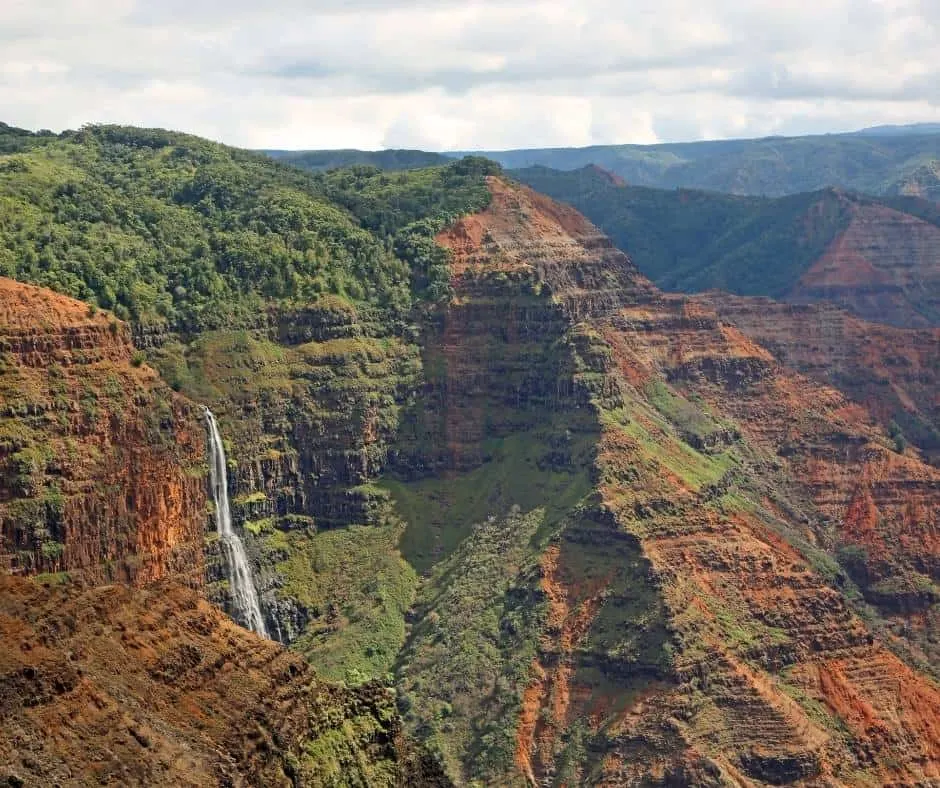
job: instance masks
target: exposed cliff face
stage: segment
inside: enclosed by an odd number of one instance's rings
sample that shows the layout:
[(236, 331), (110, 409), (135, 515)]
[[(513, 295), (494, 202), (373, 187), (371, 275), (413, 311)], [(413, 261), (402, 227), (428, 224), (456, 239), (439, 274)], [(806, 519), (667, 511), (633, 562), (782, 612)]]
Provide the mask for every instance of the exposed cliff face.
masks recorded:
[(127, 325), (102, 313), (91, 313), (86, 304), (34, 287), (0, 279), (0, 350), (4, 362), (0, 371), (0, 534), (0, 567), (17, 574), (63, 572), (88, 582), (119, 581), (141, 583), (172, 575), (194, 584), (202, 584), (202, 550), (206, 508), (203, 460), (205, 437), (193, 407), (172, 392), (153, 370), (137, 362)]
[[(385, 675), (404, 637), (404, 613), (410, 603), (416, 577), (394, 550), (401, 525), (386, 518), (387, 493), (371, 484), (388, 461), (389, 444), (416, 389), (422, 367), (418, 346), (385, 331), (370, 314), (361, 313), (343, 299), (325, 296), (300, 308), (281, 309), (259, 316), (256, 329), (206, 331), (186, 344), (170, 336), (150, 351), (156, 365), (188, 397), (207, 404), (217, 416), (230, 467), (233, 519), (248, 549), (270, 634), (282, 642), (294, 644), (315, 662), (324, 675), (343, 680), (352, 668), (356, 679)], [(218, 548), (210, 541), (207, 554), (210, 599), (226, 608), (229, 600)], [(343, 644), (347, 638), (358, 644), (374, 638), (369, 655), (351, 659)], [(353, 532), (346, 527), (372, 525), (374, 530)], [(340, 562), (356, 561), (356, 571), (345, 570)]]
[[(204, 587), (204, 531), (207, 521), (204, 429), (198, 408), (173, 390), (135, 354), (127, 325), (53, 292), (0, 279), (0, 516), (3, 566), (0, 572), (0, 639), (10, 647), (0, 656), (0, 778), (12, 784), (449, 785), (438, 765), (403, 737), (392, 691), (374, 684), (350, 691), (317, 680), (302, 658), (245, 632), (185, 585)], [(380, 439), (387, 414), (367, 414), (360, 387), (349, 384), (376, 369), (396, 348), (354, 336), (335, 336), (350, 320), (292, 321), (294, 356), (288, 347), (268, 356), (272, 343), (253, 335), (209, 336), (197, 348), (199, 364), (214, 364), (230, 373), (247, 357), (258, 360), (260, 402), (245, 395), (247, 417), (231, 437), (247, 442), (246, 433), (263, 446), (238, 468), (258, 484), (272, 483), (272, 501), (242, 502), (262, 515), (277, 514), (280, 494), (294, 500), (273, 482), (302, 480), (315, 490), (321, 478), (312, 469), (335, 471), (348, 486), (368, 472), (368, 446)], [(332, 428), (358, 437), (358, 444), (310, 440), (310, 453), (294, 452), (286, 457), (262, 443), (284, 426), (278, 421), (292, 402), (283, 376), (271, 377), (272, 368), (297, 370), (299, 397), (307, 384), (329, 399)], [(211, 578), (222, 574), (212, 539), (207, 540)], [(221, 338), (235, 345), (231, 354), (214, 355)], [(305, 505), (303, 483), (296, 483), (300, 505)], [(220, 373), (209, 379), (238, 387)], [(224, 599), (224, 583), (209, 584)], [(311, 349), (306, 331), (321, 340)]]
[[(652, 320), (648, 305), (626, 308), (605, 330), (622, 376), (641, 384), (662, 418), (674, 429), (689, 420), (682, 398), (734, 427), (741, 440), (726, 456), (732, 463), (720, 477), (704, 478), (675, 448), (661, 456), (692, 495), (669, 493), (662, 472), (611, 487), (605, 496), (619, 509), (621, 522), (642, 534), (645, 550), (659, 572), (683, 651), (675, 657), (678, 677), (700, 676), (705, 696), (722, 711), (724, 731), (704, 734), (692, 718), (689, 732), (694, 742), (731, 742), (741, 757), (728, 763), (712, 748), (712, 756), (727, 770), (770, 782), (827, 775), (852, 784), (867, 770), (877, 783), (937, 778), (936, 719), (917, 710), (937, 694), (935, 682), (919, 676), (884, 647), (893, 639), (888, 629), (876, 638), (850, 611), (838, 590), (846, 578), (824, 553), (853, 557), (906, 600), (923, 590), (900, 634), (908, 635), (912, 656), (937, 664), (935, 623), (922, 638), (917, 635), (937, 598), (936, 534), (940, 474), (917, 460), (897, 454), (869, 414), (840, 395), (772, 363), (767, 352), (685, 299), (666, 297)], [(623, 431), (668, 448), (661, 420), (634, 413)], [(654, 381), (660, 374), (673, 383), (671, 397), (658, 391)], [(820, 702), (834, 718), (819, 725), (812, 703)], [(601, 458), (623, 465), (624, 443)], [(879, 600), (888, 615), (904, 608), (902, 601)], [(833, 721), (851, 731), (848, 742), (833, 736)], [(666, 509), (646, 501), (658, 484)], [(846, 696), (866, 705), (865, 715), (843, 704)], [(898, 771), (892, 763), (901, 753), (906, 768)], [(748, 755), (751, 735), (762, 743)], [(711, 450), (710, 464), (724, 456)], [(886, 694), (885, 687), (906, 687)]]
[[(437, 236), (451, 251), (453, 301), (397, 334), (339, 297), (260, 315), (251, 330), (205, 332), (185, 344), (171, 335), (148, 334), (145, 341), (168, 381), (218, 414), (230, 461), (236, 524), (246, 538), (272, 632), (308, 657), (320, 672), (354, 682), (395, 671), (408, 730), (428, 741), (455, 782), (505, 785), (929, 784), (940, 779), (940, 695), (928, 671), (937, 669), (940, 473), (884, 429), (889, 390), (907, 413), (933, 424), (934, 333), (872, 328), (827, 308), (785, 309), (762, 302), (662, 295), (583, 217), (526, 189), (491, 177), (492, 204)], [(0, 624), (21, 646), (6, 656), (0, 701), (16, 728), (0, 745), (3, 767), (44, 781), (69, 780), (60, 763), (107, 781), (196, 782), (329, 784), (344, 779), (444, 784), (437, 767), (401, 746), (390, 698), (375, 687), (349, 693), (318, 684), (296, 658), (243, 632), (178, 586), (48, 590), (17, 578), (0, 580)], [(126, 329), (68, 299), (7, 283), (1, 456), (4, 564), (15, 572), (65, 572), (94, 582), (198, 576), (205, 513), (204, 431), (191, 407), (134, 360)], [(211, 538), (207, 547), (208, 596), (224, 605), (227, 593)], [(872, 373), (878, 385), (826, 379), (825, 361)], [(838, 327), (848, 342), (823, 344), (812, 334), (807, 314)]]
[(0, 635), (7, 646), (0, 655), (0, 709), (4, 722), (0, 735), (0, 776), (13, 785), (97, 785), (436, 786), (449, 785), (433, 762), (410, 750), (401, 733), (391, 691), (374, 684), (350, 691), (320, 682), (301, 658), (240, 628), (190, 590), (167, 581), (139, 590), (115, 586), (79, 591), (73, 586), (45, 587), (25, 579), (0, 576)]
[(828, 299), (845, 306), (864, 319), (901, 326), (918, 327), (937, 325), (940, 320), (940, 227), (882, 205), (847, 201), (851, 216), (849, 224), (786, 296), (786, 300), (801, 303)]
[[(410, 531), (438, 520), (441, 540), (467, 516), (456, 507), (473, 488), (488, 500), (475, 505), (481, 525), (431, 573), (400, 668), (413, 725), (439, 747), (453, 776), (512, 784), (903, 784), (940, 779), (936, 684), (886, 648), (902, 645), (911, 660), (933, 660), (930, 604), (937, 579), (935, 553), (940, 474), (910, 453), (903, 456), (873, 416), (843, 395), (783, 367), (774, 355), (700, 301), (659, 294), (580, 217), (522, 189), (493, 178), (491, 208), (458, 224), (438, 239), (453, 249), (455, 298), (440, 334), (445, 363), (434, 411), (463, 438), (450, 477), (393, 489)], [(850, 557), (864, 538), (874, 549), (865, 569), (924, 588), (922, 603), (895, 632), (855, 615), (847, 576), (832, 556)], [(592, 457), (589, 484), (539, 476), (567, 418), (578, 413), (576, 464)], [(554, 401), (537, 433), (539, 400), (506, 396), (507, 357), (521, 381), (529, 358), (568, 399)], [(543, 343), (519, 344), (504, 328), (520, 285), (552, 322), (528, 320)], [(499, 412), (502, 441), (486, 455), (493, 411)], [(473, 337), (485, 337), (499, 352), (473, 353)], [(541, 501), (526, 500), (521, 486), (542, 488)], [(488, 656), (480, 662), (466, 655), (480, 649)]]
[(749, 296), (765, 296), (792, 303), (834, 301), (863, 319), (904, 327), (940, 326), (937, 304), (940, 222), (936, 204), (915, 198), (872, 198), (831, 188), (772, 199), (682, 189), (669, 191), (619, 185), (593, 167), (567, 172), (535, 167), (517, 172), (531, 186), (579, 208), (607, 232), (621, 248), (630, 253), (640, 269), (666, 291), (701, 292), (716, 289)]
[(725, 294), (707, 294), (694, 299), (716, 311), (723, 322), (731, 323), (772, 352), (778, 361), (824, 384), (838, 389), (855, 402), (860, 403), (899, 439), (898, 446), (907, 442), (924, 451), (926, 457), (936, 465), (940, 455), (940, 328), (907, 330), (864, 321), (837, 307), (825, 304), (798, 306), (785, 305), (765, 299), (736, 297)]

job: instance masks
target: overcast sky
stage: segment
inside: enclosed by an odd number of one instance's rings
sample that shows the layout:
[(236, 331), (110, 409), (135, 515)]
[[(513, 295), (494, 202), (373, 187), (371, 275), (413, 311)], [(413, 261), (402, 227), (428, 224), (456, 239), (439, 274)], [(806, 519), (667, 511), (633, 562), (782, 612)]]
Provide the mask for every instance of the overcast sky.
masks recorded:
[(872, 124), (940, 120), (940, 0), (467, 0), (62, 0), (0, 0), (0, 120), (29, 128), (71, 129), (92, 121), (176, 128), (240, 146), (273, 148), (402, 147), (454, 150), (650, 142), (849, 130)]

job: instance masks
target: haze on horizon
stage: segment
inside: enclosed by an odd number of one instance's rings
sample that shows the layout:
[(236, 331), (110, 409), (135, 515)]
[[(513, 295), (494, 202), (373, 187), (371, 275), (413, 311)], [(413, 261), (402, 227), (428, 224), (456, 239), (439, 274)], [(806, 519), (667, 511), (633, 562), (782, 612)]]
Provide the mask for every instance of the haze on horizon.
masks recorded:
[(410, 148), (458, 150), (655, 142), (846, 131), (872, 125), (940, 121), (940, 3), (932, 0), (800, 0), (658, 0), (654, 3), (611, 0), (318, 0), (316, 11), (300, 0), (272, 0), (265, 7), (246, 1), (45, 0), (8, 0), (0, 6), (0, 120), (23, 127), (59, 130), (99, 122), (168, 127), (254, 148)]

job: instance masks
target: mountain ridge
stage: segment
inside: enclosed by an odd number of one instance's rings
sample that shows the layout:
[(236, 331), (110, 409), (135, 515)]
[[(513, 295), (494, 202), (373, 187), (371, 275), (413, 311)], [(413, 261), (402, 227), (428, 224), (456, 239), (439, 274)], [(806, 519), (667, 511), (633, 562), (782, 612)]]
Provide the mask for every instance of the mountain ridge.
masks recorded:
[(868, 197), (832, 187), (820, 191), (777, 198), (734, 196), (687, 189), (665, 190), (615, 183), (595, 168), (589, 167), (570, 173), (541, 168), (513, 171), (514, 177), (583, 211), (613, 237), (616, 243), (633, 255), (643, 271), (664, 288), (689, 292), (720, 288), (741, 295), (762, 295), (793, 302), (830, 300), (841, 304), (867, 320), (911, 327), (940, 326), (940, 313), (935, 295), (940, 289), (940, 260), (935, 250), (940, 240), (940, 211), (933, 203), (912, 197)]
[[(594, 163), (635, 185), (662, 188), (692, 188), (746, 195), (781, 196), (836, 186), (870, 194), (915, 195), (940, 202), (940, 134), (935, 124), (916, 124), (902, 127), (877, 127), (844, 133), (665, 143), (646, 145), (594, 145), (577, 148), (555, 148), (443, 153), (444, 156), (482, 155), (509, 169), (543, 166), (561, 170), (575, 170)], [(396, 151), (381, 153), (360, 152), (351, 160), (347, 151), (339, 161), (381, 165), (382, 156)], [(318, 162), (331, 160), (330, 151), (295, 151), (290, 155), (302, 167), (304, 155)]]

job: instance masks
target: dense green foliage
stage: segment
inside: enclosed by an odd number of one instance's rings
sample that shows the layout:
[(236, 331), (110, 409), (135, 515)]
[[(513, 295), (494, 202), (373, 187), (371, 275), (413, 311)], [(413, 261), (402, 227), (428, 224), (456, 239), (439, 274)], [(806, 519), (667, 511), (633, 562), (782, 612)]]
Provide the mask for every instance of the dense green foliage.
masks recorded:
[[(778, 198), (748, 197), (685, 189), (665, 190), (618, 184), (594, 166), (570, 172), (534, 167), (513, 172), (516, 177), (538, 190), (575, 206), (611, 236), (616, 245), (629, 253), (641, 271), (663, 289), (694, 292), (717, 288), (744, 295), (784, 296), (848, 223), (851, 217), (845, 195), (833, 189)], [(875, 200), (940, 225), (940, 212), (934, 204), (911, 196)], [(869, 203), (875, 199), (852, 194), (851, 201)]]
[(522, 785), (508, 776), (516, 745), (515, 734), (523, 693), (531, 678), (530, 672), (544, 620), (545, 601), (538, 589), (538, 557), (550, 541), (571, 524), (590, 498), (593, 433), (576, 434), (571, 448), (575, 459), (570, 468), (552, 468), (544, 464), (554, 438), (570, 421), (546, 419), (542, 427), (492, 441), (493, 459), (466, 473), (411, 482), (384, 481), (408, 525), (400, 547), (408, 562), (427, 576), (415, 600), (415, 623), (397, 664), (406, 722), (438, 754), (452, 776), (471, 785)]
[(269, 150), (263, 152), (280, 161), (304, 169), (316, 171), (344, 168), (360, 165), (374, 166), (384, 170), (404, 170), (424, 168), (446, 164), (452, 159), (441, 154), (415, 150), (392, 149), (376, 151), (349, 150), (311, 150), (307, 151)]
[[(575, 170), (594, 163), (626, 179), (630, 184), (664, 188), (697, 188), (735, 194), (781, 196), (836, 186), (868, 193), (890, 195), (913, 194), (940, 201), (940, 132), (937, 124), (917, 124), (910, 126), (879, 127), (852, 134), (709, 141), (650, 145), (605, 145), (580, 148), (525, 149), (482, 153), (508, 169), (542, 166), (563, 170)], [(387, 170), (406, 169), (443, 163), (448, 158), (442, 154), (400, 150), (370, 151), (344, 150), (336, 151), (268, 151), (271, 156), (307, 169), (319, 170), (367, 163)]]
[(815, 191), (832, 186), (873, 194), (896, 195), (910, 193), (940, 201), (940, 134), (928, 130), (924, 133), (887, 135), (853, 134), (680, 143), (645, 146), (619, 145), (558, 149), (522, 150), (483, 154), (509, 169), (543, 166), (564, 170), (575, 170), (593, 163), (621, 176), (630, 184), (664, 188), (694, 188), (737, 194), (777, 196)]
[[(372, 167), (314, 175), (278, 164), (267, 157), (173, 132), (104, 126), (56, 135), (30, 133), (8, 127), (0, 128), (0, 151), (16, 151), (0, 157), (0, 274), (44, 285), (93, 303), (139, 323), (165, 323), (174, 329), (189, 331), (252, 323), (271, 301), (303, 302), (327, 292), (384, 312), (391, 321), (413, 306), (412, 279), (418, 284), (418, 295), (440, 296), (442, 289), (426, 287), (440, 262), (412, 250), (420, 244), (410, 241), (460, 213), (483, 208), (488, 198), (483, 176), (496, 165), (473, 158), (438, 168), (390, 175)], [(407, 227), (421, 218), (427, 224)]]

